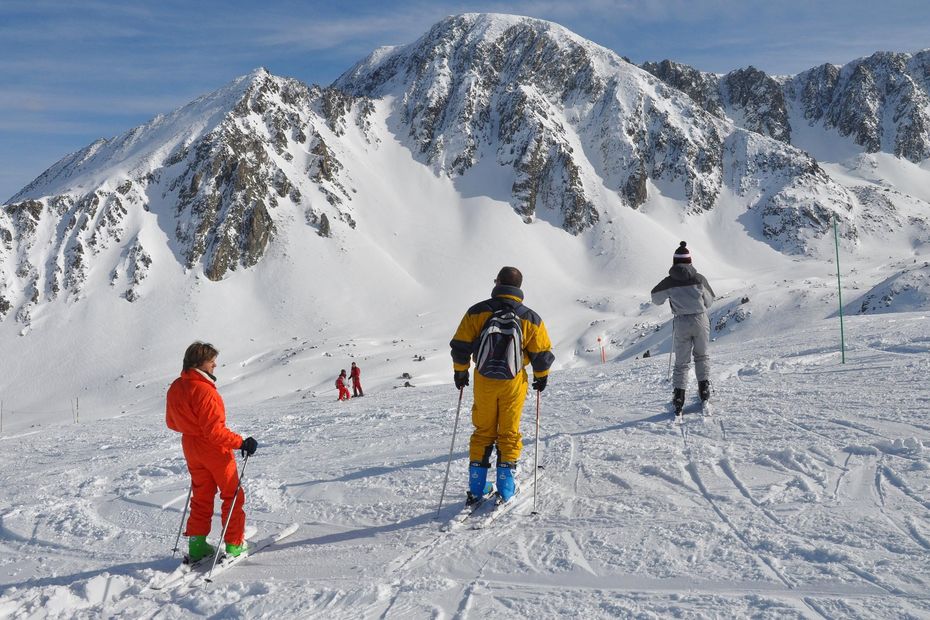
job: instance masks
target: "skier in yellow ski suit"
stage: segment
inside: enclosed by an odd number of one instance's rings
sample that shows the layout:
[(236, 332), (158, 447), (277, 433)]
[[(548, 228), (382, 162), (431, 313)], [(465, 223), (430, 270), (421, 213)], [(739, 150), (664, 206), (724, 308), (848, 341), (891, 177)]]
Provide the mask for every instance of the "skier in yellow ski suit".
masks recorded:
[[(503, 267), (495, 280), (491, 298), (474, 305), (467, 311), (450, 343), (456, 389), (461, 390), (469, 384), (469, 369), (474, 356), (476, 365), (472, 419), (474, 430), (470, 442), (469, 492), (467, 501), (471, 504), (493, 489), (486, 481), (492, 449), (497, 445), (497, 489), (504, 501), (508, 501), (515, 491), (514, 473), (522, 450), (522, 436), (519, 430), (521, 415), (527, 392), (528, 381), (525, 366), (531, 363), (534, 375), (533, 388), (539, 392), (545, 389), (550, 367), (554, 359), (548, 334), (542, 319), (534, 311), (523, 305), (522, 274), (516, 267)], [(482, 348), (486, 327), (499, 319), (505, 333), (508, 320), (513, 328), (508, 336)]]

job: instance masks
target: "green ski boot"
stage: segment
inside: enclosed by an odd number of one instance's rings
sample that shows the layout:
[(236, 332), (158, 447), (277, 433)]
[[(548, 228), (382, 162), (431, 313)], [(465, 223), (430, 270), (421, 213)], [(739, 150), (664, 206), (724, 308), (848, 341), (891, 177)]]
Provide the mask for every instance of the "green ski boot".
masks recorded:
[(205, 557), (214, 555), (216, 551), (215, 547), (209, 544), (205, 535), (189, 536), (189, 544), (188, 557), (190, 562), (196, 562)]
[(248, 553), (248, 545), (246, 541), (244, 541), (239, 545), (232, 544), (230, 543), (226, 543), (225, 550), (226, 554), (230, 556), (235, 557)]

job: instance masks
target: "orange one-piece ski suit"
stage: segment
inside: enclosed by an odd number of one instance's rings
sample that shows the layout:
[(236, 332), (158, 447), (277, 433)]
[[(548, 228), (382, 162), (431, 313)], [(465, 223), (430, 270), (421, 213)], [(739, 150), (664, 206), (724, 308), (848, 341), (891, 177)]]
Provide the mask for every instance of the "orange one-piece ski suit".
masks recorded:
[(211, 377), (198, 369), (185, 369), (170, 387), (167, 394), (166, 421), (168, 427), (182, 434), (182, 447), (191, 477), (192, 491), (190, 514), (185, 532), (186, 536), (206, 535), (210, 533), (216, 493), (219, 489), (222, 505), (221, 517), (225, 523), (238, 488), (238, 492), (224, 542), (236, 545), (242, 544), (245, 525), (244, 494), (239, 484), (234, 451), (242, 445), (243, 437), (227, 428), (224, 403)]

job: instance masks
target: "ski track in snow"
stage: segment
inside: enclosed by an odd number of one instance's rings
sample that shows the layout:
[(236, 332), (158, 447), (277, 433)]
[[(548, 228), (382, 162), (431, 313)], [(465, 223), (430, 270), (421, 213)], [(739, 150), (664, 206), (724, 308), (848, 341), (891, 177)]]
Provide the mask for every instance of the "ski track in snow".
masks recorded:
[[(714, 414), (703, 417), (691, 391), (681, 425), (668, 412), (664, 357), (556, 371), (540, 405), (538, 515), (530, 492), (486, 529), (439, 528), (459, 510), (466, 477), (469, 424), (460, 423), (446, 497), (439, 519), (435, 519), (455, 410), (455, 392), (448, 385), (377, 393), (345, 403), (315, 401), (277, 402), (230, 413), (230, 425), (256, 436), (261, 444), (245, 478), (248, 518), (262, 533), (294, 521), (301, 525), (294, 536), (219, 575), (214, 583), (157, 591), (147, 585), (177, 565), (170, 557), (189, 481), (177, 437), (163, 428), (163, 413), (156, 411), (6, 437), (0, 515), (0, 618), (100, 617), (155, 618), (218, 617), (434, 618), (511, 617), (928, 617), (930, 533), (930, 431), (923, 421), (925, 366), (911, 362), (927, 351), (906, 345), (921, 338), (922, 322), (898, 322), (892, 335), (879, 319), (850, 321), (850, 343), (897, 337), (898, 346), (851, 348), (845, 368), (829, 347), (833, 323), (785, 336), (761, 349), (738, 343), (714, 345)], [(535, 448), (535, 400), (531, 394), (524, 411), (521, 474), (531, 476)], [(16, 466), (25, 454), (30, 466)]]

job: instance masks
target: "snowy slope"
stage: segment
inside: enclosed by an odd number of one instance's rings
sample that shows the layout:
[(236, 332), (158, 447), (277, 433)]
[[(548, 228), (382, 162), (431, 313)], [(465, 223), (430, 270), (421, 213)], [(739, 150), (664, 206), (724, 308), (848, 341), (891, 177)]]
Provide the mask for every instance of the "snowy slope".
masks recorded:
[[(456, 443), (446, 504), (435, 519), (451, 436), (457, 392), (450, 385), (369, 391), (365, 398), (337, 404), (334, 397), (250, 405), (229, 397), (231, 427), (258, 436), (261, 445), (245, 474), (249, 521), (265, 532), (294, 521), (301, 526), (296, 535), (206, 584), (164, 592), (147, 589), (147, 583), (174, 567), (170, 555), (188, 480), (177, 437), (164, 428), (159, 407), (109, 420), (55, 426), (2, 436), (0, 615), (17, 618), (86, 617), (450, 618), (455, 617), (728, 617), (831, 618), (922, 617), (928, 615), (930, 464), (927, 390), (920, 387), (930, 367), (926, 313), (862, 316), (847, 319), (847, 364), (840, 364), (835, 319), (740, 340), (719, 339), (713, 349), (716, 414), (705, 420), (689, 401), (682, 427), (669, 421), (665, 355), (555, 372), (540, 407), (538, 516), (531, 516), (532, 498), (487, 530), (439, 531), (462, 497), (466, 473), (467, 412)], [(530, 397), (524, 413), (524, 468), (533, 463), (535, 403)], [(14, 467), (25, 456), (29, 468)]]

